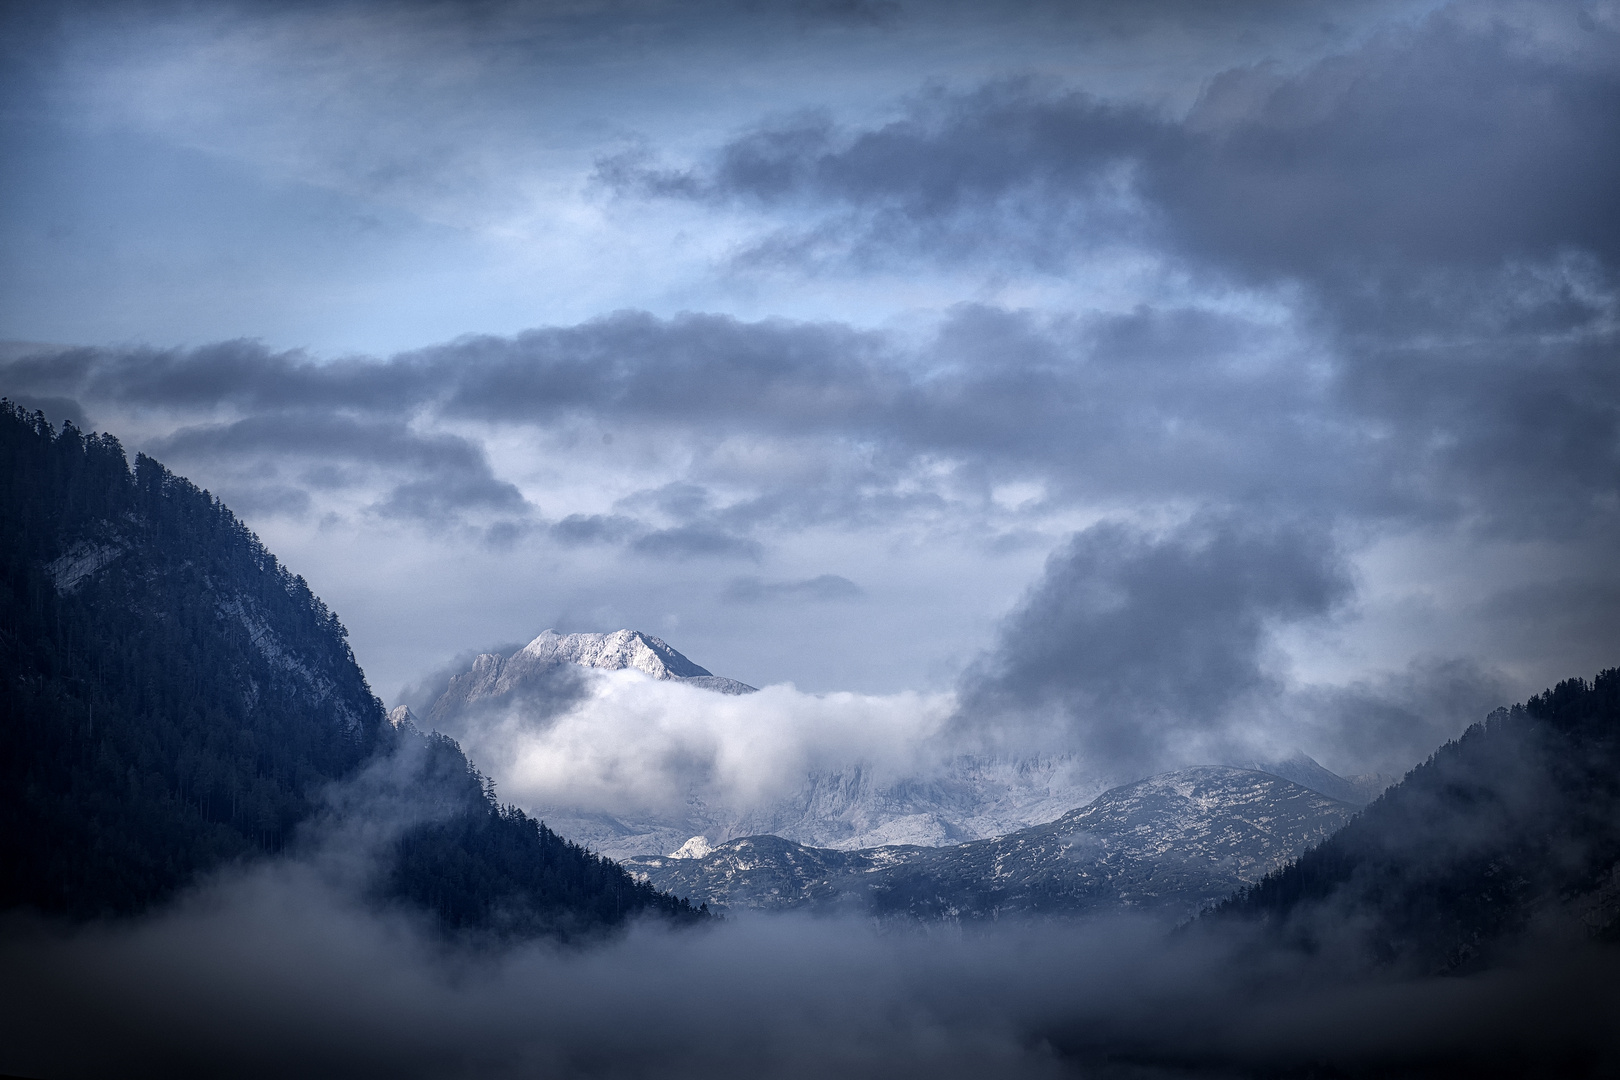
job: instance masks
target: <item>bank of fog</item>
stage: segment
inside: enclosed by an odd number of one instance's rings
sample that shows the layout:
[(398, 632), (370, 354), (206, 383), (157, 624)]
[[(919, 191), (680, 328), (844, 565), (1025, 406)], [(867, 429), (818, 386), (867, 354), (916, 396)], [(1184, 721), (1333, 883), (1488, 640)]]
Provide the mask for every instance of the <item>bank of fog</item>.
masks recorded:
[(357, 898), (350, 875), (318, 860), (289, 859), (215, 876), (164, 911), (134, 922), (72, 929), (13, 919), (0, 937), (0, 1072), (39, 1076), (141, 1075), (636, 1076), (968, 1076), (1131, 1075), (1222, 1075), (1223, 1070), (1333, 1062), (1355, 1067), (1463, 1054), (1489, 1061), (1615, 1063), (1603, 1022), (1620, 1002), (1620, 967), (1607, 952), (1546, 946), (1482, 976), (1400, 981), (1330, 955), (1316, 960), (1262, 945), (1247, 932), (1170, 933), (1165, 926), (1123, 917), (1080, 923), (1013, 923), (972, 930), (845, 918), (737, 917), (703, 930), (671, 930), (650, 924), (586, 945), (446, 943), (407, 911), (379, 911)]
[(561, 806), (608, 813), (667, 812), (682, 809), (693, 794), (729, 807), (763, 807), (797, 794), (809, 774), (861, 763), (885, 778), (929, 775), (958, 748), (940, 738), (955, 705), (954, 695), (907, 692), (881, 696), (852, 693), (807, 694), (786, 683), (738, 697), (651, 679), (635, 671), (597, 671), (564, 666), (520, 692), (438, 717), (422, 707), (426, 723), (456, 738), (474, 761), (498, 780), (503, 797), (534, 808)]

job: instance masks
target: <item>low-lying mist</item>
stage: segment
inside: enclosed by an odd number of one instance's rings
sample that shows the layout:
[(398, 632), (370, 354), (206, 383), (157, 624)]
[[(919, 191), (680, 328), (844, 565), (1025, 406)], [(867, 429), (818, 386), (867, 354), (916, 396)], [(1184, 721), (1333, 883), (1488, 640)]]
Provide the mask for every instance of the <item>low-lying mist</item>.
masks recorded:
[(25, 1076), (323, 1075), (412, 1077), (1059, 1076), (1428, 1075), (1480, 1066), (1485, 1074), (1599, 1074), (1620, 1062), (1612, 1020), (1620, 999), (1620, 959), (1612, 949), (1567, 945), (1545, 935), (1513, 961), (1482, 975), (1403, 979), (1358, 963), (1330, 947), (1313, 957), (1265, 945), (1254, 930), (1230, 926), (1181, 930), (1127, 915), (1081, 922), (1007, 922), (974, 929), (854, 918), (738, 917), (705, 928), (676, 930), (645, 922), (611, 938), (566, 947), (542, 941), (508, 945), (446, 941), (409, 910), (379, 910), (358, 898), (350, 872), (326, 859), (304, 857), (239, 867), (206, 880), (166, 909), (138, 920), (76, 928), (14, 917), (0, 933), (0, 1071)]

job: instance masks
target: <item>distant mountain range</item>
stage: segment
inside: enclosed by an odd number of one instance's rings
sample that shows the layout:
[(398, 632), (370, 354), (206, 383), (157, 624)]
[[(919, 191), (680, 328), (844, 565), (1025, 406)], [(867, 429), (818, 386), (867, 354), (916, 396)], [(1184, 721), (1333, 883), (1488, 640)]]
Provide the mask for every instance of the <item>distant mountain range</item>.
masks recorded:
[(1067, 754), (1019, 759), (959, 757), (946, 762), (926, 777), (897, 777), (857, 762), (840, 769), (809, 773), (793, 793), (761, 806), (733, 808), (694, 792), (682, 810), (660, 815), (610, 814), (554, 804), (536, 804), (530, 809), (555, 827), (615, 859), (673, 851), (695, 835), (715, 844), (745, 836), (773, 834), (807, 845), (843, 850), (898, 844), (933, 846), (996, 836), (1052, 817), (1090, 800), (1108, 785), (1079, 772), (1084, 763)]
[(1111, 789), (1087, 805), (1050, 822), (999, 837), (941, 847), (889, 846), (850, 851), (810, 847), (774, 836), (746, 836), (711, 848), (696, 837), (675, 857), (632, 857), (624, 865), (653, 886), (723, 907), (769, 910), (842, 908), (868, 913), (962, 920), (992, 919), (1017, 914), (1081, 914), (1102, 910), (1132, 909), (1184, 919), (1253, 882), (1346, 824), (1357, 808), (1270, 773), (1216, 766), (1169, 773)]

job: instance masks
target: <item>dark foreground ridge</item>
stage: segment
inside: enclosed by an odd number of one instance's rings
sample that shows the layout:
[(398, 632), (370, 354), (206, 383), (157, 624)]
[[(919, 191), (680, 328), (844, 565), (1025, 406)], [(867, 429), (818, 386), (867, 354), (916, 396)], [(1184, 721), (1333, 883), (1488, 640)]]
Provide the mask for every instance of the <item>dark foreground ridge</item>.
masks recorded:
[(1609, 941), (1620, 939), (1620, 669), (1609, 669), (1590, 682), (1573, 678), (1513, 709), (1500, 709), (1444, 747), (1330, 838), (1222, 905), (1212, 919), (1259, 921), (1284, 938), (1314, 951), (1344, 946), (1378, 961), (1424, 972), (1452, 972), (1487, 966), (1527, 930), (1556, 928)]
[(379, 775), (412, 780), (389, 785), (389, 827), (371, 830), (382, 845), (376, 896), (424, 906), (444, 929), (530, 933), (612, 926), (642, 912), (701, 919), (688, 905), (635, 882), (616, 865), (565, 841), (515, 808), (503, 807), (452, 741), (390, 726), (353, 657), (340, 621), (219, 500), (141, 454), (131, 470), (116, 438), (51, 427), (43, 416), (0, 401), (0, 907), (77, 918), (134, 914), (171, 897), (200, 874), (237, 860), (299, 852), (354, 817), (376, 817)]
[(422, 735), (406, 720), (394, 735), (399, 745), (375, 770), (410, 790), (419, 809), (424, 802), (439, 810), (427, 821), (402, 831), (389, 847), (389, 870), (376, 884), (378, 898), (407, 901), (431, 912), (439, 929), (460, 934), (494, 935), (509, 938), (549, 934), (572, 936), (619, 924), (634, 913), (660, 915), (677, 922), (702, 921), (707, 913), (633, 878), (618, 864), (565, 839), (515, 806), (502, 806), (495, 797), (493, 784), (468, 761), (454, 741), (438, 733)]

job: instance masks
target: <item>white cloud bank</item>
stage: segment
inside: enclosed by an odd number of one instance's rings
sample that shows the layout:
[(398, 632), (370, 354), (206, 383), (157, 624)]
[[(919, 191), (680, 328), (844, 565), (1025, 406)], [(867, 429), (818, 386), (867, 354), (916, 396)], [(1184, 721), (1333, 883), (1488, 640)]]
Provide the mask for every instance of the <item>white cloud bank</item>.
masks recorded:
[(503, 797), (530, 806), (561, 806), (614, 814), (667, 812), (683, 807), (691, 795), (741, 810), (758, 809), (796, 793), (810, 774), (861, 763), (885, 779), (924, 774), (938, 768), (945, 745), (939, 738), (955, 706), (954, 694), (905, 692), (887, 695), (848, 693), (810, 694), (784, 683), (744, 696), (723, 695), (626, 671), (587, 671), (582, 698), (562, 712), (538, 720), (532, 701), (510, 701), (470, 716), (453, 730), (471, 756), (498, 779)]

